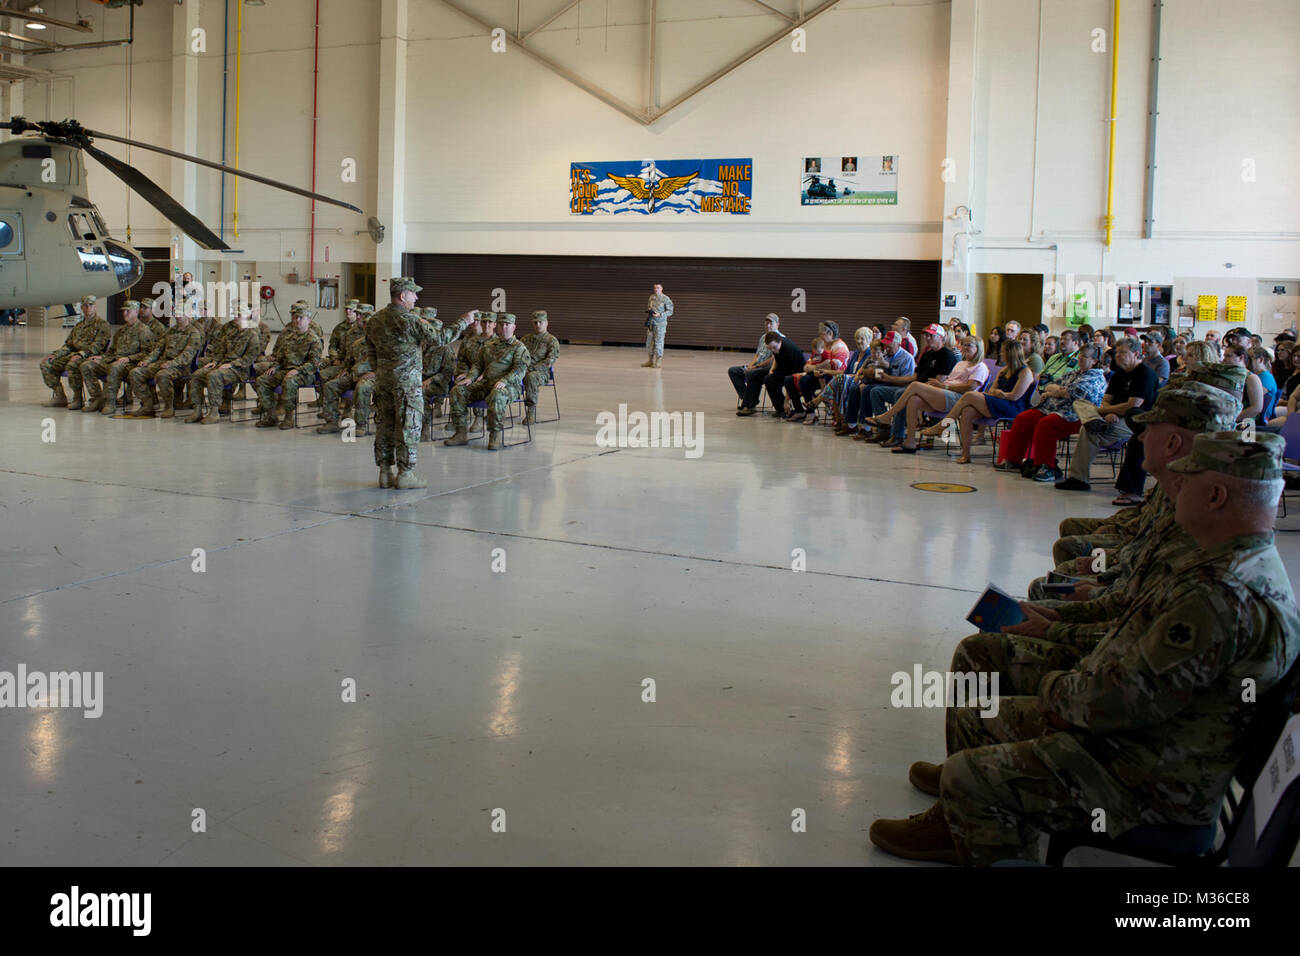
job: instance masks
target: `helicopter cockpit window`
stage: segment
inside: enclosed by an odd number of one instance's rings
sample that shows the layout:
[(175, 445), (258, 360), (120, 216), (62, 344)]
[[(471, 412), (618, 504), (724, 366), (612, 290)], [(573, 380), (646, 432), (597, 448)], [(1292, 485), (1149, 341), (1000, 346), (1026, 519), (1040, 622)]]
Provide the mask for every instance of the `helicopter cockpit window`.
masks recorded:
[(9, 247), (14, 245), (16, 234), (14, 227), (7, 221), (0, 219), (0, 251), (15, 251)]
[(90, 214), (97, 236), (108, 236), (108, 230), (97, 209), (92, 207)]
[(84, 271), (89, 272), (110, 272), (110, 267), (108, 259), (100, 248), (93, 247), (78, 247), (78, 252)]
[(68, 216), (69, 227), (74, 239), (79, 240), (93, 240), (98, 237), (89, 214), (82, 212), (73, 212)]

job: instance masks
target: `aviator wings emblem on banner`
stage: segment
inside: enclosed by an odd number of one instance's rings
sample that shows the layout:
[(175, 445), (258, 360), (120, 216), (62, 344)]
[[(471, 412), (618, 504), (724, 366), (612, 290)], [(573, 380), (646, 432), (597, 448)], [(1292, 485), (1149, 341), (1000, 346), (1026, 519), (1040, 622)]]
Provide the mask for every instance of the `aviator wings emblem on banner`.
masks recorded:
[(708, 160), (653, 160), (571, 164), (570, 193), (570, 214), (581, 215), (633, 213), (644, 215), (691, 215), (713, 213), (748, 215), (751, 211), (752, 189), (752, 159), (712, 159)]

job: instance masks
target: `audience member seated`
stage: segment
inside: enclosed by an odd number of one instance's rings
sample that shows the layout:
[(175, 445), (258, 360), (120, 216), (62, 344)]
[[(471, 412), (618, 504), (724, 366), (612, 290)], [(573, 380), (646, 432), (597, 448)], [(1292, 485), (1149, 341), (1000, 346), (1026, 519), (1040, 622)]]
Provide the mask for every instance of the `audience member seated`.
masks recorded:
[(1124, 464), (1115, 485), (1121, 494), (1112, 502), (1121, 506), (1140, 503), (1146, 475), (1141, 467), (1143, 454), (1141, 442), (1128, 441), (1143, 428), (1132, 420), (1143, 408), (1151, 409), (1157, 388), (1154, 372), (1141, 361), (1140, 345), (1134, 339), (1124, 338), (1117, 341), (1113, 350), (1116, 369), (1108, 383), (1106, 394), (1095, 414), (1083, 414), (1084, 406), (1075, 407), (1084, 421), (1066, 479), (1055, 484), (1057, 490), (1090, 491), (1090, 472), (1093, 461), (1101, 449), (1127, 442)]
[(785, 382), (788, 377), (801, 371), (805, 363), (803, 351), (790, 339), (777, 332), (770, 332), (765, 335), (764, 340), (772, 354), (764, 381), (772, 408), (772, 413), (780, 418), (785, 416), (785, 400), (783, 389)]
[(1271, 369), (1272, 359), (1267, 350), (1261, 347), (1255, 347), (1248, 350), (1247, 367), (1260, 381), (1262, 397), (1261, 409), (1254, 419), (1258, 425), (1266, 425), (1274, 415), (1274, 410), (1279, 401), (1280, 389)]
[(850, 391), (856, 392), (857, 386), (861, 384), (860, 370), (869, 366), (872, 360), (871, 344), (872, 340), (872, 330), (865, 326), (855, 330), (855, 339), (856, 349), (844, 371), (833, 376), (823, 390), (823, 402), (828, 409), (835, 427), (835, 434), (840, 435), (849, 431), (845, 416)]
[(1059, 381), (1040, 385), (1029, 408), (1016, 417), (1011, 427), (1002, 432), (995, 469), (1008, 471), (1019, 470), (1022, 476), (1042, 482), (1063, 480), (1064, 476), (1057, 463), (1056, 450), (1059, 441), (1078, 432), (1082, 426), (1074, 403), (1081, 402), (1094, 407), (1099, 406), (1106, 390), (1105, 374), (1096, 366), (1101, 352), (1095, 345), (1088, 345), (1076, 351), (1077, 368), (1065, 373)]
[(1044, 350), (1045, 357), (1043, 370), (1039, 375), (1039, 385), (1059, 380), (1062, 376), (1076, 368), (1076, 358), (1078, 351), (1078, 338), (1075, 330), (1067, 329), (1058, 336), (1050, 337), (1057, 342), (1050, 356)]
[(887, 387), (900, 389), (914, 377), (916, 367), (915, 360), (902, 346), (902, 338), (898, 332), (892, 330), (881, 339), (881, 355), (877, 364), (870, 368), (864, 376), (864, 383), (859, 387), (856, 409), (850, 404), (847, 415), (848, 422), (856, 429), (855, 440), (867, 441), (872, 432), (863, 422), (871, 413), (870, 397), (875, 388)]
[(1282, 384), (1292, 375), (1292, 355), (1295, 345), (1290, 339), (1282, 339), (1275, 343), (1275, 350), (1271, 370), (1279, 387), (1279, 399), (1284, 397), (1281, 393)]
[(906, 419), (900, 415), (893, 424), (880, 420), (886, 410), (886, 403), (897, 402), (907, 387), (914, 383), (934, 383), (939, 377), (949, 374), (956, 364), (957, 354), (947, 347), (947, 331), (937, 324), (931, 324), (922, 333), (923, 350), (911, 374), (902, 376), (881, 375), (882, 383), (869, 389), (866, 400), (873, 416), (864, 419), (865, 424), (875, 428), (877, 432), (865, 440), (881, 443), (882, 447), (900, 446), (905, 435)]
[(962, 341), (960, 354), (961, 358), (948, 373), (939, 375), (924, 383), (919, 378), (907, 386), (889, 411), (874, 418), (877, 423), (890, 427), (895, 437), (901, 437), (901, 443), (891, 449), (897, 453), (911, 453), (917, 450), (917, 437), (922, 414), (945, 416), (964, 393), (980, 389), (987, 380), (989, 370), (983, 359), (983, 341), (976, 337), (967, 335)]
[(765, 330), (761, 337), (754, 357), (748, 365), (729, 367), (728, 374), (740, 402), (740, 408), (736, 414), (743, 416), (755, 413), (759, 401), (762, 387), (772, 355), (765, 342), (766, 333), (775, 332), (779, 334), (779, 316), (771, 312), (765, 319)]
[(1017, 339), (1020, 345), (1026, 364), (1031, 370), (1036, 378), (1044, 371), (1045, 360), (1042, 353), (1042, 340), (1036, 330), (1023, 330)]
[[(1245, 390), (1243, 409), (1237, 421), (1242, 422), (1258, 419), (1265, 409), (1265, 390), (1259, 374), (1252, 370), (1248, 348), (1239, 344), (1232, 344), (1224, 349), (1223, 360), (1225, 364), (1233, 365), (1247, 369), (1248, 373)], [(1234, 336), (1234, 341), (1239, 340), (1240, 336)]]
[(971, 440), (976, 420), (984, 418), (1013, 419), (1025, 410), (1034, 392), (1035, 376), (1024, 360), (1019, 342), (1011, 340), (1004, 342), (1001, 358), (1003, 367), (993, 386), (983, 392), (970, 391), (960, 397), (944, 420), (922, 432), (925, 437), (936, 437), (942, 434), (952, 420), (959, 424), (961, 454), (957, 460), (958, 465), (970, 463)]
[(1143, 356), (1143, 363), (1149, 367), (1155, 375), (1157, 380), (1157, 387), (1162, 387), (1168, 380), (1170, 373), (1170, 367), (1168, 361), (1161, 352), (1163, 337), (1155, 333), (1146, 333), (1141, 338), (1141, 345)]
[(825, 362), (829, 361), (829, 353), (826, 349), (826, 339), (820, 336), (813, 341), (801, 371), (788, 377), (784, 385), (785, 391), (791, 402), (790, 410), (785, 417), (785, 421), (802, 420), (808, 412), (802, 404), (801, 381), (811, 376), (815, 380), (811, 370), (819, 367)]

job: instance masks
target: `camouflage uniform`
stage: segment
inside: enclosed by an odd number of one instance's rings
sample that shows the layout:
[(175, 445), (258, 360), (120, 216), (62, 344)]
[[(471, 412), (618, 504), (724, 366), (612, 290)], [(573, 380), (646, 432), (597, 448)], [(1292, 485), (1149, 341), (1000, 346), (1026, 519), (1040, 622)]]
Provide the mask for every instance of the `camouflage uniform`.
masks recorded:
[[(133, 324), (126, 324), (117, 329), (107, 350), (97, 359), (87, 359), (82, 364), (82, 375), (87, 394), (87, 400), (83, 411), (94, 411), (103, 409), (105, 414), (112, 414), (115, 408), (117, 392), (129, 372), (132, 365), (145, 357), (149, 349), (149, 340), (144, 327), (138, 321)], [(104, 377), (106, 389), (101, 390), (99, 377)]]
[[(503, 430), (502, 418), (510, 401), (520, 399), (522, 383), (531, 361), (528, 350), (521, 341), (512, 336), (509, 340), (493, 338), (481, 349), (475, 362), (468, 370), (471, 380), (468, 384), (454, 386), (450, 394), (451, 418), (457, 433), (466, 428), (466, 413), (470, 402), (487, 401), (487, 427), (490, 432), (498, 433)], [(498, 382), (505, 382), (505, 388), (494, 388)]]
[(646, 308), (648, 312), (658, 311), (658, 316), (647, 315), (650, 324), (647, 328), (646, 344), (648, 355), (647, 365), (658, 365), (662, 358), (667, 321), (673, 313), (673, 303), (669, 297), (660, 293), (651, 295), (648, 299)]
[[(559, 340), (548, 332), (532, 332), (520, 339), (527, 348), (531, 357), (530, 367), (524, 377), (523, 388), (526, 406), (532, 410), (537, 404), (540, 388), (549, 381), (550, 370), (558, 358), (560, 347)], [(533, 312), (534, 317), (544, 320), (548, 318), (545, 311)]]
[[(68, 403), (63, 391), (59, 374), (67, 370), (69, 384), (73, 393), (73, 408), (80, 408), (82, 404), (82, 376), (80, 366), (88, 356), (102, 353), (109, 341), (112, 331), (107, 321), (96, 315), (83, 314), (82, 318), (71, 329), (63, 345), (39, 364), (43, 382), (56, 394), (50, 407), (62, 407)], [(82, 300), (84, 309), (95, 303), (95, 297), (89, 296)]]
[[(976, 708), (950, 708), (946, 720), (951, 757), (943, 766), (940, 786), (942, 811), (960, 855), (980, 865), (1011, 857), (1035, 859), (1039, 833), (1091, 824), (1094, 808), (1105, 810), (1107, 831), (1115, 837), (1140, 824), (1206, 825), (1214, 820), (1230, 776), (1243, 751), (1257, 705), (1242, 700), (1243, 678), (1255, 679), (1257, 699), (1290, 670), (1300, 654), (1300, 618), (1287, 574), (1269, 534), (1246, 534), (1206, 549), (1187, 550), (1163, 581), (1126, 607), (1093, 651), (1072, 668), (1045, 674), (1036, 697), (1002, 698), (997, 719), (981, 719)], [(1168, 466), (1178, 473), (1211, 469), (1244, 478), (1271, 478), (1281, 475), (1280, 456), (1285, 443), (1270, 434), (1245, 443), (1234, 432), (1197, 435), (1191, 455)], [(1047, 712), (1072, 725), (1066, 732), (1044, 726)]]
[[(422, 421), (423, 399), (421, 388), (422, 349), (440, 335), (415, 312), (406, 310), (400, 302), (394, 302), (370, 318), (365, 330), (366, 359), (375, 371), (375, 462), (382, 470), (396, 464), (400, 472), (410, 472), (416, 466)], [(390, 287), (395, 294), (408, 290), (420, 291), (413, 281), (404, 277), (390, 281)]]
[(133, 393), (141, 402), (143, 414), (152, 414), (155, 406), (154, 390), (149, 384), (150, 378), (155, 380), (161, 392), (162, 405), (165, 412), (172, 411), (175, 397), (174, 384), (189, 378), (192, 363), (202, 343), (202, 332), (191, 324), (183, 328), (178, 325), (169, 329), (163, 338), (155, 343), (143, 366), (132, 368), (129, 375)]
[[(343, 370), (322, 385), (322, 413), (325, 423), (317, 429), (318, 433), (332, 433), (339, 430), (340, 402), (344, 392), (353, 390), (353, 421), (363, 433), (367, 430), (371, 413), (376, 379), (374, 375), (366, 376), (374, 371), (369, 361), (365, 333), (366, 323), (362, 322), (353, 328), (344, 345)], [(367, 305), (362, 307), (361, 313), (367, 320), (373, 313), (373, 308)]]
[(276, 425), (276, 401), (274, 390), (278, 385), (281, 389), (280, 406), (284, 417), (279, 426), (285, 429), (293, 427), (293, 411), (297, 406), (299, 388), (312, 386), (316, 380), (316, 373), (321, 357), (321, 341), (308, 331), (300, 331), (295, 327), (280, 333), (272, 356), (273, 366), (256, 379), (255, 385), (259, 400), (258, 405), (263, 411), (259, 426)]
[[(218, 420), (215, 414), (218, 402), (225, 407), (224, 389), (244, 382), (251, 366), (258, 354), (259, 342), (257, 327), (243, 328), (237, 327), (226, 332), (220, 343), (218, 351), (209, 357), (209, 365), (196, 371), (191, 378), (191, 393), (195, 412), (186, 421), (212, 423)], [(230, 368), (220, 368), (228, 363)]]
[[(422, 378), (425, 403), (424, 412), (425, 424), (423, 437), (430, 437), (430, 423), (433, 417), (434, 404), (449, 396), (455, 369), (456, 357), (455, 341), (460, 335), (459, 325), (450, 340), (425, 346), (422, 356)], [(423, 317), (439, 332), (445, 328), (437, 318), (437, 308), (422, 309)]]

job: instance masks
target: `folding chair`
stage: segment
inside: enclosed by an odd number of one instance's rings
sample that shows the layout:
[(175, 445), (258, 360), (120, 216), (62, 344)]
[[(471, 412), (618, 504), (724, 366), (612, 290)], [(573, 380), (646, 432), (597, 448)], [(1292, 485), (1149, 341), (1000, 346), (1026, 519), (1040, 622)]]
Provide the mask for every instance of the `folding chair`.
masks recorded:
[(559, 421), (561, 417), (558, 399), (558, 389), (556, 385), (554, 370), (554, 365), (548, 369), (548, 381), (542, 385), (542, 388), (551, 388), (553, 392), (553, 396), (556, 409), (556, 414), (554, 418), (537, 418), (537, 424)]
[[(524, 400), (521, 396), (508, 401), (507, 408), (508, 421), (504, 426), (502, 440), (502, 447), (507, 448), (532, 443), (533, 437), (531, 425), (523, 423), (521, 414), (517, 423), (515, 409), (517, 405), (524, 411)], [(482, 412), (483, 429), (476, 434), (469, 435), (470, 439), (474, 440), (485, 437), (487, 433), (487, 402), (483, 400), (471, 402), (468, 407)], [(517, 441), (510, 441), (509, 436), (515, 429), (517, 424), (525, 430), (527, 438)]]
[(1256, 826), (1254, 791), (1273, 754), (1286, 736), (1300, 735), (1300, 717), (1291, 717), (1300, 665), (1295, 665), (1257, 704), (1258, 711), (1249, 728), (1246, 747), (1225, 792), (1216, 822), (1203, 826), (1141, 825), (1114, 839), (1087, 829), (1060, 832), (1050, 836), (1046, 860), (1049, 866), (1062, 866), (1068, 853), (1081, 847), (1091, 847), (1149, 862), (1173, 866), (1216, 867), (1225, 862), (1234, 867), (1286, 867), (1300, 839), (1300, 777), (1292, 781), (1274, 807), (1264, 827)]

